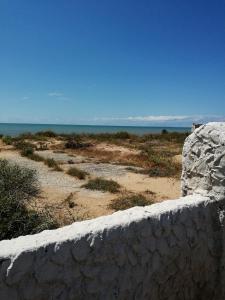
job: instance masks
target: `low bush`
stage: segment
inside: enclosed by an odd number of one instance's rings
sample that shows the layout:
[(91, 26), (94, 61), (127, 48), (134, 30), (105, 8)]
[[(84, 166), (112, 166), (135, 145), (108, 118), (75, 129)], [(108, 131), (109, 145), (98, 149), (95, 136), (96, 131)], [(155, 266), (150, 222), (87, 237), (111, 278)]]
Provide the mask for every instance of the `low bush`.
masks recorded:
[(0, 194), (0, 240), (7, 239), (15, 238), (21, 235), (35, 234), (44, 230), (57, 228), (58, 226), (56, 222), (50, 216), (43, 212), (37, 212), (33, 210), (28, 210), (25, 205), (26, 204), (17, 203), (14, 198), (10, 197), (4, 197)]
[(36, 197), (40, 191), (37, 179), (36, 172), (33, 170), (21, 167), (17, 165), (9, 164), (7, 160), (0, 160), (0, 194), (4, 197), (9, 195), (17, 199), (17, 203), (23, 200), (27, 201), (31, 198)]
[(34, 151), (35, 147), (32, 143), (24, 141), (25, 140), (18, 140), (20, 141), (15, 141), (13, 144), (15, 148), (21, 151), (23, 151), (27, 149), (33, 149)]
[(52, 137), (53, 138), (58, 136), (59, 135), (54, 132), (50, 130), (45, 130), (47, 131), (40, 131), (35, 134), (37, 136), (46, 137), (50, 137), (51, 138)]
[(147, 169), (145, 173), (149, 175), (151, 177), (171, 177), (178, 176), (179, 173), (180, 175), (181, 170), (181, 166), (175, 163), (173, 164), (162, 167), (163, 166), (155, 166), (151, 168)]
[(155, 151), (150, 147), (149, 146), (142, 149), (142, 153), (145, 158), (149, 163), (150, 167), (149, 168), (142, 171), (140, 172), (146, 174), (147, 174), (152, 177), (169, 177), (180, 176), (181, 168), (180, 164), (179, 164), (174, 161), (173, 162), (173, 158), (169, 153), (162, 151)]
[(44, 159), (44, 163), (50, 168), (51, 168), (55, 171), (62, 171), (62, 169), (58, 164), (53, 158), (46, 158), (48, 159)]
[(24, 148), (21, 152), (21, 155), (24, 156), (29, 157), (27, 156), (32, 156), (34, 153), (34, 149), (30, 147), (26, 147), (28, 148)]
[(45, 160), (43, 157), (35, 153), (31, 154), (28, 156), (27, 157), (32, 160), (39, 162), (42, 162), (40, 161), (44, 162)]
[(132, 135), (125, 131), (119, 131), (121, 132), (116, 132), (114, 135), (115, 138), (118, 139), (129, 139), (131, 136)]
[(45, 213), (38, 212), (27, 209), (27, 205), (33, 198), (38, 196), (40, 192), (40, 188), (37, 179), (36, 172), (32, 170), (8, 163), (6, 160), (0, 160), (0, 239), (9, 239), (17, 237), (16, 236), (36, 233), (46, 229), (56, 228), (57, 225), (50, 216)]
[(87, 184), (83, 185), (83, 187), (84, 187), (91, 190), (97, 190), (105, 192), (116, 193), (119, 191), (120, 187), (120, 185), (116, 182), (112, 180), (108, 180), (100, 178), (95, 178), (97, 179), (93, 179), (89, 180)]
[(67, 172), (67, 174), (71, 175), (69, 176), (77, 177), (77, 178), (82, 180), (85, 179), (88, 174), (88, 173), (75, 167), (70, 168)]
[(154, 201), (152, 200), (147, 199), (146, 197), (141, 194), (136, 194), (132, 195), (125, 195), (111, 201), (109, 208), (113, 209), (117, 211), (119, 210), (123, 210), (128, 209), (135, 206), (143, 206), (150, 205), (154, 203)]
[(66, 197), (65, 201), (68, 205), (69, 208), (73, 208), (77, 205), (76, 204), (73, 200), (73, 193), (71, 193)]
[(168, 130), (164, 129), (161, 131), (161, 134), (168, 134)]
[(65, 148), (70, 149), (78, 149), (87, 148), (91, 146), (91, 144), (90, 143), (86, 143), (82, 142), (79, 140), (69, 139), (65, 144)]
[(7, 135), (2, 137), (2, 141), (7, 145), (11, 145), (13, 142), (13, 138), (10, 136)]

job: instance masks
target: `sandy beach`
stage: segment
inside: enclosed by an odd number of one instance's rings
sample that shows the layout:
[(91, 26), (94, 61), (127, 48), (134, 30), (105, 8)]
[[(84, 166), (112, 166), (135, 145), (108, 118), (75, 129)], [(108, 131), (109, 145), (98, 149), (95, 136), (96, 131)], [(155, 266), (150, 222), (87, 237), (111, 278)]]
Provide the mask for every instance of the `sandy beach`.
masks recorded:
[[(144, 167), (137, 167), (127, 164), (120, 164), (123, 158), (129, 158), (140, 154), (140, 150), (122, 145), (117, 145), (106, 142), (102, 142), (94, 143), (90, 149), (62, 149), (63, 145), (62, 141), (54, 138), (48, 139), (45, 143), (48, 149), (43, 151), (35, 151), (36, 154), (46, 159), (53, 159), (59, 164), (63, 171), (59, 172), (52, 170), (41, 161), (35, 161), (21, 155), (19, 151), (12, 146), (7, 146), (1, 140), (0, 149), (0, 158), (5, 159), (21, 166), (36, 170), (39, 183), (42, 191), (41, 196), (30, 203), (29, 206), (38, 210), (48, 210), (54, 217), (61, 226), (79, 220), (83, 220), (97, 217), (103, 215), (111, 214), (114, 210), (109, 207), (109, 204), (120, 195), (131, 194), (141, 194), (151, 198), (154, 194), (154, 202), (158, 202), (167, 199), (175, 199), (180, 196), (180, 182), (179, 178), (163, 177), (150, 177), (146, 174), (134, 172), (133, 168), (140, 172)], [(91, 178), (99, 178), (99, 177), (119, 183), (121, 187), (119, 195), (100, 191), (87, 189), (82, 187)], [(88, 176), (84, 181), (70, 176), (66, 173), (71, 166), (87, 172)], [(174, 155), (174, 160), (180, 162), (180, 155)], [(68, 200), (73, 203), (73, 207), (68, 207)], [(39, 142), (33, 140), (33, 144), (37, 146)]]

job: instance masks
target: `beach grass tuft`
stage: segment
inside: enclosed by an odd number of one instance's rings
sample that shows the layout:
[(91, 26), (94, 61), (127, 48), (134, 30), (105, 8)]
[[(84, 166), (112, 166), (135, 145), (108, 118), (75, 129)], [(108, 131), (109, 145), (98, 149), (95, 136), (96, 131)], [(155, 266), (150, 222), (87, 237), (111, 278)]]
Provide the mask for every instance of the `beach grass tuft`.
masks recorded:
[(123, 195), (111, 201), (110, 205), (109, 203), (109, 208), (117, 211), (119, 210), (123, 210), (131, 208), (135, 206), (145, 206), (150, 205), (154, 203), (154, 201), (152, 198), (151, 200), (147, 199), (144, 195), (140, 194), (135, 194), (131, 195)]
[(68, 169), (67, 174), (71, 176), (76, 177), (81, 180), (84, 180), (88, 174), (88, 173), (82, 170), (75, 167), (72, 167)]
[(112, 180), (108, 180), (98, 177), (100, 178), (91, 179), (87, 182), (89, 183), (83, 185), (84, 188), (92, 190), (97, 190), (105, 192), (115, 193), (119, 192), (120, 186), (118, 183)]

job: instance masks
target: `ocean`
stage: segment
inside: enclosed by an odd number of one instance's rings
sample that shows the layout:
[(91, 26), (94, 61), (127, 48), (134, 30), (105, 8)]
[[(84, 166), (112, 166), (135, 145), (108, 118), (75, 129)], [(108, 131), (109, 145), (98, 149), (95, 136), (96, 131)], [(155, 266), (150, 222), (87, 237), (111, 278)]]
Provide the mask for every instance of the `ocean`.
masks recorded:
[(16, 136), (23, 133), (35, 133), (39, 131), (44, 131), (49, 130), (53, 131), (57, 133), (66, 133), (64, 134), (73, 133), (113, 133), (121, 131), (125, 131), (130, 133), (139, 135), (151, 133), (160, 133), (164, 129), (170, 132), (190, 132), (192, 128), (188, 127), (159, 127), (125, 126), (116, 126), (94, 125), (72, 125), (38, 124), (4, 123), (0, 123), (0, 134), (5, 135)]

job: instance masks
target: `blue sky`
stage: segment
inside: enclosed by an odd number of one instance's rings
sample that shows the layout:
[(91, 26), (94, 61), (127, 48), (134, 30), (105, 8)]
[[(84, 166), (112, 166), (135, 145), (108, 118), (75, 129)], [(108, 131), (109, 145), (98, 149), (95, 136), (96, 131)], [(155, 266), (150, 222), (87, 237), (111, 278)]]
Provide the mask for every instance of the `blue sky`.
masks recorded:
[(187, 125), (194, 121), (225, 120), (225, 0), (191, 0), (82, 0), (0, 0), (0, 122), (56, 123), (71, 124), (165, 125)]

